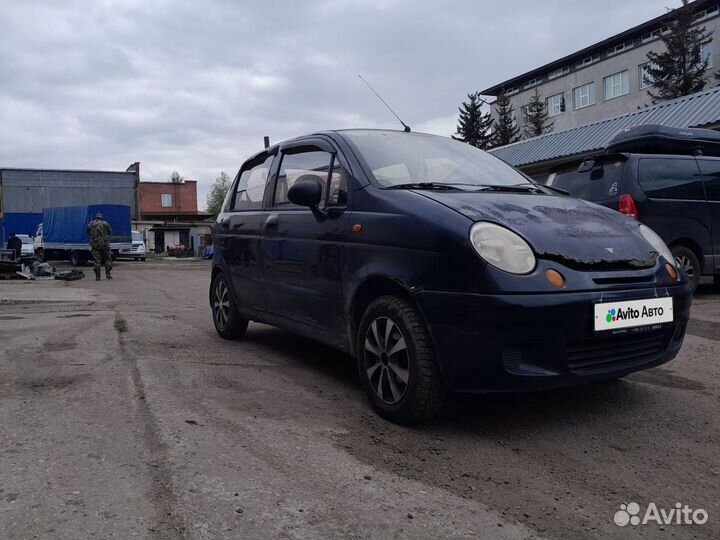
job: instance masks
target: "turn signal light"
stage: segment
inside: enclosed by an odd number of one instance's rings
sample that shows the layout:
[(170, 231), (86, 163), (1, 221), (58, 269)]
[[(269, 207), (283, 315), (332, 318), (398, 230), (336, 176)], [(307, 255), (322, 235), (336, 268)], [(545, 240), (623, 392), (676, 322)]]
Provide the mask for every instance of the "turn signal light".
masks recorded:
[(666, 270), (673, 281), (677, 280), (678, 278), (678, 273), (676, 269), (670, 264), (666, 264), (665, 266)]
[(549, 282), (554, 286), (559, 289), (563, 289), (566, 285), (566, 281), (564, 277), (557, 271), (553, 269), (548, 269), (545, 274)]
[(619, 200), (618, 211), (623, 214), (638, 220), (638, 211), (634, 200), (631, 195), (627, 194), (621, 194)]

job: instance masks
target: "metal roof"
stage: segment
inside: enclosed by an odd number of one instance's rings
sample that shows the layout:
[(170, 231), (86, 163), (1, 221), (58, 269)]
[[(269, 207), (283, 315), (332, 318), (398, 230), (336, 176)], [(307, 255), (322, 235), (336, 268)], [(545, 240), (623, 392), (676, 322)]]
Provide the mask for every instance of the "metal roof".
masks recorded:
[(580, 155), (603, 150), (611, 138), (621, 129), (646, 124), (657, 124), (675, 128), (706, 127), (714, 128), (720, 126), (720, 86), (707, 90), (645, 108), (620, 116), (577, 127), (562, 131), (545, 134), (491, 150), (492, 154), (513, 166), (520, 167), (551, 161), (570, 156)]

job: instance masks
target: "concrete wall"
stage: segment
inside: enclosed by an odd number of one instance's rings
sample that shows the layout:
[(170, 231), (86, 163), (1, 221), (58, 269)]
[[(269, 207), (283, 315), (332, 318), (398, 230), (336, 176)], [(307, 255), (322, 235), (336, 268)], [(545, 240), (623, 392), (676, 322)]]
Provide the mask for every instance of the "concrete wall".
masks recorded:
[[(154, 215), (188, 213), (197, 213), (197, 181), (185, 181), (181, 183), (159, 182), (139, 182), (139, 201), (141, 220), (144, 215)], [(162, 207), (162, 194), (169, 194), (172, 198), (172, 205), (169, 207)]]
[[(525, 90), (520, 86), (521, 92), (510, 97), (519, 126), (522, 131), (520, 107), (528, 104), (537, 89), (543, 100), (558, 93), (565, 93), (566, 112), (550, 118), (554, 122), (553, 131), (560, 131), (628, 113), (652, 103), (648, 90), (640, 88), (639, 66), (647, 61), (647, 52), (651, 50), (659, 52), (665, 48), (663, 42), (659, 39), (643, 44), (636, 38), (634, 47), (624, 52), (605, 58), (605, 51), (599, 51), (601, 60), (591, 65), (577, 70), (573, 64), (569, 74), (548, 81), (546, 73), (543, 84)], [(715, 31), (720, 28), (720, 17), (714, 17), (700, 23), (715, 36), (709, 46), (711, 65), (706, 74), (707, 84), (706, 89), (719, 84), (713, 75), (720, 67), (720, 32)], [(604, 97), (604, 78), (624, 70), (628, 70), (629, 84), (629, 94), (607, 100)], [(575, 110), (574, 103), (573, 89), (591, 82), (595, 82), (595, 104)], [(497, 113), (493, 106), (491, 115), (497, 120)]]

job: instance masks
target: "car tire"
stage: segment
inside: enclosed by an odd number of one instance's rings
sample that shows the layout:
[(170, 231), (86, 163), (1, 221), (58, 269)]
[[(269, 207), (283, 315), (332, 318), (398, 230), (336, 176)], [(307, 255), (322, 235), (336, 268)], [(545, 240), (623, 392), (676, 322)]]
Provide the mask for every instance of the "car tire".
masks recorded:
[(684, 270), (690, 279), (692, 290), (694, 292), (698, 286), (700, 279), (701, 272), (700, 263), (694, 252), (690, 249), (682, 245), (672, 246), (671, 251), (673, 256), (678, 266)]
[(80, 257), (76, 250), (71, 250), (69, 254), (69, 261), (72, 266), (75, 267), (80, 265)]
[(44, 255), (44, 250), (42, 249), (38, 249), (35, 254), (37, 262), (40, 264), (44, 263), (45, 262)]
[(716, 288), (720, 289), (720, 274), (713, 275), (715, 288)]
[(147, 258), (143, 257), (139, 259), (141, 260), (140, 261), (144, 262), (147, 260), (145, 259)]
[(249, 321), (241, 317), (229, 288), (224, 274), (218, 273), (212, 281), (210, 292), (210, 298), (213, 321), (217, 333), (224, 339), (232, 340), (242, 338), (246, 332)]
[(426, 421), (435, 416), (442, 406), (446, 390), (435, 355), (429, 331), (419, 311), (411, 302), (396, 296), (383, 296), (374, 300), (365, 311), (358, 328), (356, 349), (357, 365), (362, 384), (375, 410), (382, 416), (391, 421), (402, 424), (411, 424)]

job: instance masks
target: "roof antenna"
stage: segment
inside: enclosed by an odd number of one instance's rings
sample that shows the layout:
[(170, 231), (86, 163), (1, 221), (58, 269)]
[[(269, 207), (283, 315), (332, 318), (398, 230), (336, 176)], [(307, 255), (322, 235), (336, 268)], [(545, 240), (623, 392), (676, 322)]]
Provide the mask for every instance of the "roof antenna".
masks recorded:
[(406, 133), (411, 131), (410, 127), (403, 122), (400, 118), (393, 110), (383, 99), (378, 93), (362, 76), (363, 75), (358, 74), (358, 76), (368, 87), (398, 120), (402, 125)]

